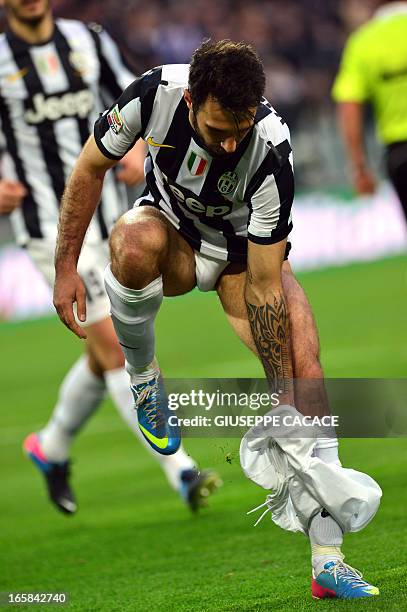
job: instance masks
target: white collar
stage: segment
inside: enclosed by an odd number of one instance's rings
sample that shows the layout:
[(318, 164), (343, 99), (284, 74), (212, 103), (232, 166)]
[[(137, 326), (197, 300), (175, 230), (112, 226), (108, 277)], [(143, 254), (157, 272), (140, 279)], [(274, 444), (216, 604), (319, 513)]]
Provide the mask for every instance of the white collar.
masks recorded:
[(407, 14), (407, 1), (400, 1), (398, 2), (391, 2), (382, 6), (378, 8), (374, 14), (374, 18), (386, 18), (391, 17), (395, 15)]

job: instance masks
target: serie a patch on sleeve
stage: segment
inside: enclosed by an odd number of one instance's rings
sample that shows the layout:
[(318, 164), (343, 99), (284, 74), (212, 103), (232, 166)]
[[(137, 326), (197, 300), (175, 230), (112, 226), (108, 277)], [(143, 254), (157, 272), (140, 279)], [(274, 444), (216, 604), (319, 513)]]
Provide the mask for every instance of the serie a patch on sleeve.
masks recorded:
[(121, 130), (122, 129), (124, 124), (118, 105), (117, 105), (107, 114), (107, 118), (109, 125), (110, 129), (115, 133), (118, 134)]

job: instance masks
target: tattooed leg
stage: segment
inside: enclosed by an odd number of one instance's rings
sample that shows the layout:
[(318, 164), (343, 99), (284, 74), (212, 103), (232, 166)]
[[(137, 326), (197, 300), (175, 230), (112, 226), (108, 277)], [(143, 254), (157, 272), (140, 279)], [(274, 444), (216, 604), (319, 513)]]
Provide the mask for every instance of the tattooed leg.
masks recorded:
[[(295, 405), (302, 414), (322, 416), (330, 413), (323, 380), (323, 372), (319, 357), (320, 351), (318, 332), (309, 302), (305, 293), (295, 277), (287, 260), (283, 265), (282, 274), (282, 284), (290, 321), (291, 353), (295, 386)], [(246, 278), (246, 269), (242, 266), (234, 264), (227, 268), (218, 282), (217, 291), (226, 315), (234, 331), (248, 348), (260, 358), (260, 354), (255, 344), (248, 318), (248, 312), (244, 297)]]
[(256, 347), (270, 385), (279, 390), (288, 391), (288, 382), (292, 375), (290, 355), (289, 321), (285, 299), (282, 292), (272, 293), (267, 296), (267, 301), (262, 305), (257, 305), (246, 301), (249, 322)]

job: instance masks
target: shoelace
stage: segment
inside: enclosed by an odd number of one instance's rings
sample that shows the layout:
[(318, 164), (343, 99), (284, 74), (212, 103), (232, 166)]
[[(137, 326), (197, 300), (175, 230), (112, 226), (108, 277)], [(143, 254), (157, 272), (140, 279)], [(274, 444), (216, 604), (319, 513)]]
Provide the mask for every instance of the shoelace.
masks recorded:
[(145, 403), (143, 409), (147, 417), (148, 422), (152, 429), (156, 429), (163, 423), (163, 414), (157, 408), (158, 379), (155, 379), (154, 385), (147, 384), (138, 394), (135, 404), (137, 409), (142, 403)]
[(247, 512), (247, 516), (248, 515), (261, 509), (267, 506), (261, 515), (254, 524), (255, 528), (268, 513), (278, 513), (284, 507), (286, 502), (285, 495), (282, 495), (283, 491), (285, 491), (287, 487), (285, 484), (281, 489), (272, 494), (268, 494), (266, 498), (265, 502)]
[(269, 451), (273, 458), (273, 463), (277, 472), (280, 476), (280, 481), (277, 485), (277, 487), (272, 493), (268, 494), (264, 503), (247, 512), (247, 515), (257, 511), (266, 506), (265, 510), (257, 520), (254, 525), (255, 528), (268, 513), (273, 513), (278, 516), (284, 509), (286, 505), (288, 493), (287, 467), (284, 459), (281, 454), (275, 441), (273, 442), (269, 449)]
[(351, 588), (356, 588), (360, 586), (369, 586), (368, 583), (362, 580), (363, 576), (362, 573), (351, 566), (343, 562), (339, 562), (328, 570), (324, 570), (330, 572), (333, 574), (336, 584), (338, 584), (338, 577), (341, 577), (344, 581), (350, 583), (355, 582)]

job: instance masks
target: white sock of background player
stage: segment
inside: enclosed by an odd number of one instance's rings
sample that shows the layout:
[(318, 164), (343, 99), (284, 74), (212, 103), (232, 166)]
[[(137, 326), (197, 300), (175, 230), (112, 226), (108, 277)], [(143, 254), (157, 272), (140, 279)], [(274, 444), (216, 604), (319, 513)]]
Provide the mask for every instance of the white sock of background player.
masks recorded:
[(172, 456), (163, 456), (153, 452), (139, 430), (135, 416), (133, 399), (129, 387), (129, 377), (124, 368), (118, 369), (105, 373), (104, 380), (95, 375), (89, 368), (86, 356), (82, 356), (74, 365), (66, 376), (61, 386), (58, 400), (50, 420), (45, 427), (39, 432), (40, 436), (41, 448), (48, 460), (54, 462), (62, 462), (68, 460), (71, 445), (75, 437), (87, 420), (93, 414), (104, 398), (107, 389), (117, 409), (123, 419), (143, 445), (160, 464), (171, 486), (175, 489), (179, 489), (179, 477), (181, 471), (194, 468), (195, 464), (182, 447)]
[(48, 424), (39, 432), (42, 451), (50, 462), (63, 462), (68, 458), (71, 441), (88, 419), (98, 407), (104, 398), (106, 391), (105, 382), (90, 370), (87, 357), (83, 355), (72, 367), (65, 377), (60, 388), (58, 400)]

